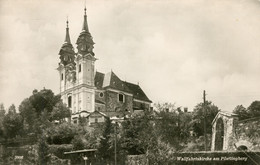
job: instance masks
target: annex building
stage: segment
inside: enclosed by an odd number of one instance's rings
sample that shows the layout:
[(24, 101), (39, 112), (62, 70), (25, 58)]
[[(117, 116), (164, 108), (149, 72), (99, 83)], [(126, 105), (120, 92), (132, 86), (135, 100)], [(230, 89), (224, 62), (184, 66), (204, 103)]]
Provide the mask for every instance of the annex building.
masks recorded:
[(76, 42), (76, 49), (74, 49), (70, 39), (68, 21), (66, 31), (65, 40), (59, 52), (60, 61), (57, 69), (60, 77), (60, 93), (62, 101), (71, 109), (73, 122), (77, 123), (80, 117), (86, 117), (90, 123), (103, 122), (106, 117), (121, 117), (133, 114), (133, 113), (143, 111), (150, 108), (151, 100), (146, 95), (139, 85), (124, 81), (123, 81), (112, 71), (105, 73), (98, 72), (95, 68), (95, 63), (96, 59), (93, 50), (95, 44), (89, 30), (87, 21), (86, 8), (85, 9), (82, 31), (80, 33)]

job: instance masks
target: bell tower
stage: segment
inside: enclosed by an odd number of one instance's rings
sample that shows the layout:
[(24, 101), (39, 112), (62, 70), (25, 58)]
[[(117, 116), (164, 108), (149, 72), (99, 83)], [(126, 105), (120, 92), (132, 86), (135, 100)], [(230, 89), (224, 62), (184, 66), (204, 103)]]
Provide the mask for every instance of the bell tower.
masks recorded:
[(77, 52), (75, 60), (76, 66), (77, 87), (74, 89), (77, 90), (78, 106), (78, 111), (79, 113), (84, 112), (93, 112), (95, 107), (95, 87), (94, 83), (95, 63), (96, 59), (94, 56), (93, 50), (94, 46), (93, 38), (90, 33), (89, 30), (87, 20), (86, 9), (85, 7), (84, 12), (85, 10), (82, 30), (78, 38), (76, 43), (78, 52)]
[(70, 40), (68, 21), (67, 19), (67, 24), (65, 40), (61, 48), (59, 53), (60, 59), (59, 65), (57, 69), (59, 71), (60, 79), (60, 94), (63, 101), (70, 109), (72, 113), (72, 118), (75, 122), (79, 116), (83, 117), (87, 116), (90, 112), (94, 112), (95, 104), (95, 83), (94, 85), (95, 63), (96, 59), (93, 51), (94, 45), (93, 39), (89, 31), (86, 12), (86, 6), (84, 12), (85, 10), (82, 30), (76, 42), (77, 48), (76, 54)]
[(66, 23), (67, 24), (66, 31), (65, 40), (59, 52), (60, 60), (59, 65), (57, 69), (59, 71), (60, 81), (60, 91), (61, 97), (64, 103), (65, 103), (71, 110), (73, 106), (72, 98), (70, 89), (71, 90), (76, 82), (76, 71), (75, 54), (74, 49), (71, 43), (70, 38), (69, 32), (68, 19)]

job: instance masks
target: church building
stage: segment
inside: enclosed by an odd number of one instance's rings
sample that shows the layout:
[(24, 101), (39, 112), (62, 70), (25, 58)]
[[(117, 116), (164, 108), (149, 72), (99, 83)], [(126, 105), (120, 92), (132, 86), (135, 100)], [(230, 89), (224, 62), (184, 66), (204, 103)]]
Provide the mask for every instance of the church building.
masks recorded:
[(139, 85), (124, 81), (123, 81), (112, 71), (105, 73), (97, 72), (95, 68), (96, 57), (93, 51), (94, 45), (95, 44), (89, 30), (87, 21), (86, 8), (85, 9), (82, 31), (80, 33), (76, 42), (76, 51), (75, 51), (70, 39), (68, 23), (67, 24), (65, 40), (59, 52), (60, 63), (57, 69), (60, 77), (60, 93), (62, 101), (69, 107), (72, 113), (72, 122), (77, 123), (80, 117), (84, 117), (88, 119), (89, 123), (103, 122), (106, 117), (112, 118), (113, 117), (118, 117), (118, 118), (131, 115), (137, 112), (141, 112), (150, 108), (151, 102)]

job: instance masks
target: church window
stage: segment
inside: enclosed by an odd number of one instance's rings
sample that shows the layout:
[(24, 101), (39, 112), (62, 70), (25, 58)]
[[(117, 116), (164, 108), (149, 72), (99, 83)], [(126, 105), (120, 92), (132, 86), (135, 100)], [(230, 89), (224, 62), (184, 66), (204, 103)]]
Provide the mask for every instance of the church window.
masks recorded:
[(72, 106), (72, 96), (69, 96), (68, 99), (68, 107), (71, 108)]
[(61, 80), (63, 80), (63, 72), (61, 75)]
[(124, 102), (124, 95), (123, 94), (119, 94), (118, 97), (118, 101), (120, 102)]
[(79, 64), (78, 72), (81, 72), (81, 64)]
[(102, 97), (103, 99), (104, 94), (102, 91), (99, 95), (101, 99)]
[(95, 123), (98, 123), (98, 118), (95, 118)]
[(216, 127), (215, 140), (215, 150), (219, 151), (223, 150), (224, 138), (224, 123), (222, 118), (218, 118), (220, 119), (217, 119)]

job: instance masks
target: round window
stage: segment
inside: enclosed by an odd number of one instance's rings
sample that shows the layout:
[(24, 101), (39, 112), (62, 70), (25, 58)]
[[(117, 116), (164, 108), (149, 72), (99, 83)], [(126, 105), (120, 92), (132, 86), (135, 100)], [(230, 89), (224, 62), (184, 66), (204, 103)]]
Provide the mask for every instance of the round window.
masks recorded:
[(102, 92), (98, 95), (102, 98), (104, 95), (104, 93)]

